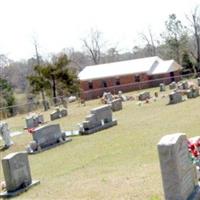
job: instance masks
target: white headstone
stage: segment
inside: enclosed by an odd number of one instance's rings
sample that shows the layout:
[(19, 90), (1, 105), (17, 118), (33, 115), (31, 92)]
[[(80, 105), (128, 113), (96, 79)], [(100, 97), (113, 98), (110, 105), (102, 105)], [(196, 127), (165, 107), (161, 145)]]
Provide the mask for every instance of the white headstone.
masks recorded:
[(158, 150), (162, 175), (163, 184), (165, 196), (165, 200), (187, 200), (190, 195), (194, 192), (197, 183), (197, 179), (195, 167), (189, 157), (189, 154), (186, 135), (181, 133), (175, 133), (177, 134), (167, 135), (162, 138), (158, 144)]

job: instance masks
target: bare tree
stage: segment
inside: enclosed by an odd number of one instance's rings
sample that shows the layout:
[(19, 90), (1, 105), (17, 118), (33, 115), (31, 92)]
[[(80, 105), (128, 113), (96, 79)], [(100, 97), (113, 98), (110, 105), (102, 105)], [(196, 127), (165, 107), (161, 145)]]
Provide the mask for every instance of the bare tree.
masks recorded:
[(88, 55), (89, 55), (91, 60), (94, 64), (98, 64), (100, 63), (102, 47), (103, 46), (102, 37), (102, 33), (100, 31), (96, 30), (91, 29), (93, 30), (90, 31), (90, 35), (86, 38), (82, 39), (83, 44), (85, 49), (87, 50)]
[(190, 17), (186, 16), (189, 21), (190, 22), (192, 31), (194, 35), (195, 45), (196, 52), (195, 53), (191, 52), (192, 55), (195, 59), (197, 63), (197, 67), (199, 71), (200, 67), (200, 17), (199, 6), (196, 6), (191, 16)]
[(148, 32), (147, 34), (143, 33), (140, 34), (143, 40), (147, 43), (146, 46), (148, 49), (150, 56), (156, 56), (156, 48), (155, 43), (151, 29), (149, 27)]
[(85, 52), (77, 51), (73, 48), (66, 48), (62, 50), (64, 51), (62, 52), (66, 53), (70, 61), (70, 62), (68, 66), (69, 67), (77, 69), (79, 71), (81, 71), (84, 67), (85, 66), (89, 65), (90, 64), (91, 64), (89, 57), (84, 53)]
[[(40, 58), (38, 51), (38, 44), (37, 40), (33, 37), (33, 43), (35, 48), (35, 52), (36, 56), (37, 64), (35, 67), (35, 71), (37, 71), (39, 77), (40, 75), (41, 77), (40, 70), (36, 70), (39, 69), (41, 67), (41, 63)], [(45, 97), (45, 92), (43, 87), (41, 87), (41, 93), (43, 106), (45, 111), (49, 110), (48, 109), (47, 103)]]

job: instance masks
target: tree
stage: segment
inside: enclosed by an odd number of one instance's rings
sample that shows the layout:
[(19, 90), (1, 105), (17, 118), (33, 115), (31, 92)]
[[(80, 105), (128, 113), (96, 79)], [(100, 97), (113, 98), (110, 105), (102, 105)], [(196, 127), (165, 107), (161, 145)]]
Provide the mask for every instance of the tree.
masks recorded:
[(194, 12), (193, 12), (191, 17), (186, 16), (189, 21), (191, 26), (192, 33), (193, 32), (195, 47), (196, 52), (195, 53), (191, 52), (196, 61), (196, 64), (199, 71), (200, 69), (200, 13), (198, 11), (199, 7), (197, 6), (194, 10)]
[(78, 86), (77, 76), (76, 75), (75, 70), (68, 68), (68, 65), (70, 62), (66, 54), (61, 54), (57, 56), (53, 56), (52, 61), (51, 63), (47, 63), (46, 66), (42, 68), (41, 73), (43, 77), (47, 80), (48, 80), (52, 90), (52, 94), (54, 101), (55, 104), (57, 95), (69, 95), (70, 93), (77, 92), (79, 87)]
[(91, 30), (90, 35), (86, 38), (82, 40), (84, 47), (86, 50), (90, 58), (93, 63), (94, 64), (98, 64), (100, 63), (103, 43), (102, 38), (102, 33), (100, 31), (96, 30)]
[(181, 58), (183, 53), (186, 49), (188, 38), (187, 31), (186, 33), (186, 28), (182, 25), (181, 21), (177, 19), (175, 14), (171, 14), (169, 17), (168, 21), (165, 22), (166, 28), (166, 33), (162, 34), (162, 37), (165, 39), (165, 43), (169, 46), (170, 53), (170, 57), (174, 59), (180, 64), (181, 64)]
[(0, 78), (0, 107), (8, 107), (7, 110), (9, 113), (9, 114), (13, 115), (14, 113), (13, 108), (10, 106), (13, 106), (15, 102), (15, 100), (12, 87), (8, 82), (7, 80)]
[(182, 59), (182, 63), (183, 71), (182, 69), (183, 74), (192, 73), (196, 73), (196, 70), (194, 65), (191, 60), (189, 53), (186, 51), (183, 53)]
[(30, 82), (30, 84), (33, 88), (33, 92), (39, 92), (41, 93), (43, 106), (45, 111), (48, 110), (48, 106), (46, 101), (45, 98), (45, 88), (46, 90), (49, 86), (49, 82), (45, 80), (42, 74), (43, 68), (43, 66), (41, 64), (40, 57), (38, 51), (38, 45), (36, 39), (34, 39), (34, 44), (36, 56), (37, 61), (37, 65), (35, 65), (34, 70), (36, 74), (32, 76), (29, 76), (28, 79)]
[(142, 38), (142, 41), (143, 39), (146, 43), (146, 47), (148, 51), (148, 56), (156, 56), (156, 48), (155, 43), (151, 29), (149, 27), (148, 32), (147, 34), (143, 33), (140, 34)]

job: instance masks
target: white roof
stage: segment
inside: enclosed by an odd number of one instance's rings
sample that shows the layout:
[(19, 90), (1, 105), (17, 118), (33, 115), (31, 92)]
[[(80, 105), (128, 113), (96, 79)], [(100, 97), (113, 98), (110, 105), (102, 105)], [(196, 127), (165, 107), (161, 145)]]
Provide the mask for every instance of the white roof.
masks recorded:
[(173, 60), (166, 60), (168, 61), (163, 61), (159, 62), (159, 63), (155, 69), (151, 72), (152, 75), (161, 74), (167, 73), (179, 70), (182, 68), (180, 65)]
[[(131, 60), (104, 64), (95, 65), (91, 66), (87, 66), (80, 72), (78, 76), (80, 80), (92, 80), (102, 78), (106, 78), (115, 76), (115, 77), (123, 75), (131, 74), (146, 73), (150, 75), (151, 74), (156, 74), (165, 73), (172, 69), (174, 72), (171, 61), (164, 61), (160, 58), (156, 56), (154, 57), (150, 57)], [(162, 67), (162, 63), (164, 64)], [(159, 68), (159, 69), (156, 68), (160, 67)]]

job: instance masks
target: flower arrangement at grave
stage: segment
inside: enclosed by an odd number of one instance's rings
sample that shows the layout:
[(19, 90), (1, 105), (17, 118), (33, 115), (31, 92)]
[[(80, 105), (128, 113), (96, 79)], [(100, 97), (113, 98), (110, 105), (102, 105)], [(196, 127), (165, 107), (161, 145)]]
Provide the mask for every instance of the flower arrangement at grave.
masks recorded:
[(199, 139), (195, 141), (189, 140), (188, 141), (188, 148), (190, 155), (191, 161), (192, 159), (193, 164), (200, 165), (200, 139)]
[(28, 133), (32, 134), (34, 132), (35, 128), (29, 128), (27, 129)]

